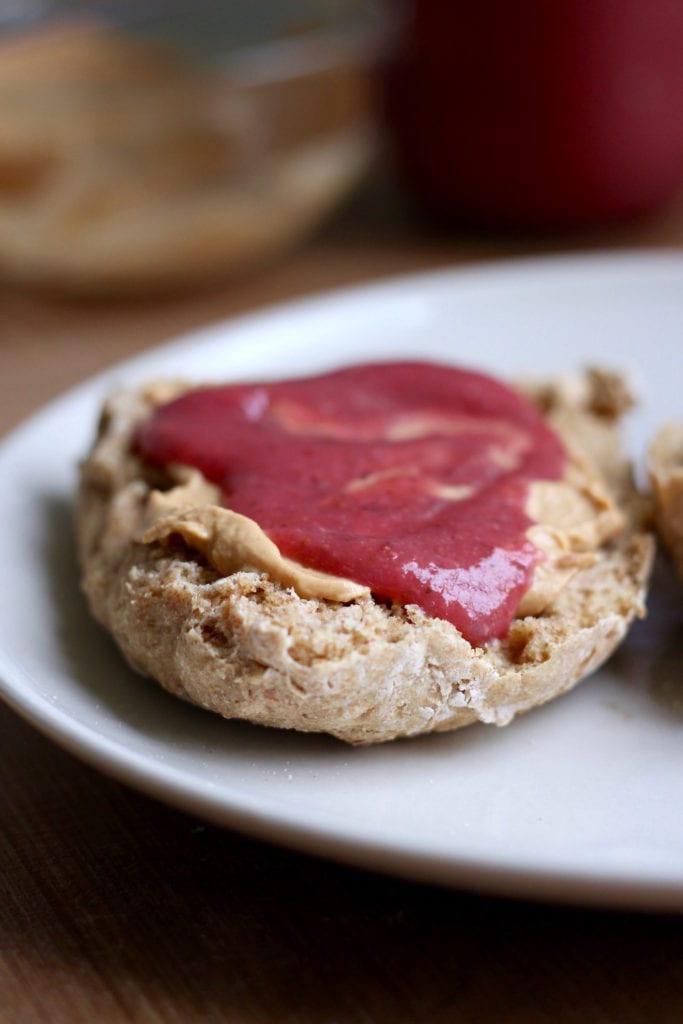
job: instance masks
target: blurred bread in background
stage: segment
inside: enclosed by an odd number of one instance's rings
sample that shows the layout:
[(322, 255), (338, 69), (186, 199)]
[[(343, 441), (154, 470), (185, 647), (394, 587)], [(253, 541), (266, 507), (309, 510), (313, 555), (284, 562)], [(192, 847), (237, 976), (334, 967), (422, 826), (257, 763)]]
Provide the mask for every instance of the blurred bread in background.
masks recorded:
[(204, 67), (155, 42), (138, 39), (100, 24), (76, 22), (39, 27), (0, 39), (0, 277), (83, 294), (114, 294), (173, 288), (245, 270), (273, 257), (311, 232), (351, 189), (367, 167), (373, 147), (368, 73), (349, 50), (328, 54), (312, 47), (307, 61), (271, 70), (267, 57), (231, 70), (229, 63)]
[(659, 534), (679, 573), (683, 578), (683, 422), (669, 422), (661, 427), (652, 442), (649, 454), (649, 469), (654, 501), (655, 520)]

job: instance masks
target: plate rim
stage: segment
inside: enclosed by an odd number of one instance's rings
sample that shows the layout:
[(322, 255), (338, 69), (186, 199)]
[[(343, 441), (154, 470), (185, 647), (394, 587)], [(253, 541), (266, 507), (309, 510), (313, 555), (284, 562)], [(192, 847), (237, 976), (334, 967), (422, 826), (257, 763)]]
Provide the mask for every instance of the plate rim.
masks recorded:
[[(287, 814), (287, 804), (280, 815), (261, 799), (256, 810), (231, 796), (230, 802), (197, 792), (176, 768), (158, 767), (152, 759), (82, 724), (34, 691), (15, 684), (11, 676), (21, 679), (22, 668), (0, 647), (0, 696), (10, 707), (44, 735), (92, 767), (166, 803), (240, 832), (306, 852), (407, 878), (504, 895), (588, 905), (683, 911), (683, 881), (634, 877), (630, 872), (601, 874), (595, 867), (572, 871), (560, 866), (552, 868), (498, 862), (495, 858), (450, 857), (354, 834), (340, 827), (315, 827), (299, 818), (293, 823)], [(0, 467), (16, 445), (59, 410), (105, 388), (113, 380), (125, 374), (132, 376), (148, 362), (158, 362), (166, 354), (226, 333), (235, 335), (249, 326), (268, 327), (270, 322), (292, 314), (314, 315), (319, 307), (360, 298), (376, 301), (384, 293), (411, 285), (470, 282), (476, 278), (514, 281), (516, 273), (584, 274), (589, 270), (648, 269), (658, 277), (664, 267), (683, 276), (683, 252), (664, 249), (528, 257), (445, 267), (388, 277), (281, 302), (185, 332), (104, 369), (64, 391), (19, 423), (0, 441)], [(238, 342), (236, 337), (222, 341), (227, 345)]]
[(309, 314), (330, 303), (378, 295), (383, 292), (404, 291), (407, 285), (429, 283), (442, 286), (450, 281), (469, 283), (479, 278), (513, 281), (516, 276), (526, 277), (530, 272), (552, 275), (558, 271), (563, 275), (582, 274), (589, 269), (607, 274), (617, 268), (659, 275), (664, 267), (683, 276), (683, 249), (660, 247), (644, 249), (625, 248), (617, 251), (601, 250), (495, 259), (463, 264), (455, 263), (424, 270), (385, 275), (355, 284), (338, 286), (273, 303), (210, 322), (172, 336), (161, 342), (114, 363), (68, 387), (23, 418), (0, 437), (0, 459), (5, 456), (5, 449), (25, 430), (34, 426), (40, 419), (92, 389), (104, 386), (122, 372), (134, 372), (148, 361), (183, 348), (187, 345), (201, 343), (227, 330), (236, 332), (295, 312)]

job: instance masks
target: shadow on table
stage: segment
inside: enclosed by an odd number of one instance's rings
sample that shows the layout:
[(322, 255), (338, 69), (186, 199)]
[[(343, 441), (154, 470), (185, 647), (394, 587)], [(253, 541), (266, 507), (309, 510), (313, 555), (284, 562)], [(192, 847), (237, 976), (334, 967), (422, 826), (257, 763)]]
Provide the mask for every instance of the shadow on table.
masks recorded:
[(668, 559), (661, 552), (656, 559), (647, 599), (647, 616), (645, 620), (635, 623), (625, 641), (612, 658), (611, 667), (627, 685), (642, 689), (650, 699), (652, 711), (657, 711), (668, 720), (683, 722), (683, 681), (681, 669), (683, 662), (683, 585)]

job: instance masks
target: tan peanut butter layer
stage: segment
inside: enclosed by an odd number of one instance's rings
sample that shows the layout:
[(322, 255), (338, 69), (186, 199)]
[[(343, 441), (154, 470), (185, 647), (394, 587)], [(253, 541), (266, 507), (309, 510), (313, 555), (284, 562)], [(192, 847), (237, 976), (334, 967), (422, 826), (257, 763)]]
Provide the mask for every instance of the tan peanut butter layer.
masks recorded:
[[(248, 569), (263, 572), (286, 587), (291, 587), (302, 597), (347, 602), (368, 593), (368, 588), (350, 580), (313, 570), (282, 556), (277, 547), (253, 520), (220, 506), (220, 491), (196, 470), (185, 467), (172, 467), (170, 471), (178, 483), (168, 491), (152, 491), (147, 504), (145, 527), (140, 538), (144, 544), (163, 543), (178, 535), (191, 549), (197, 551), (221, 576)], [(542, 481), (531, 485), (527, 510), (534, 523), (528, 530), (529, 539), (544, 553), (545, 558), (535, 569), (533, 582), (519, 606), (517, 616), (536, 615), (548, 608), (575, 572), (593, 564), (598, 558), (597, 550), (622, 530), (624, 519), (599, 476), (588, 461), (577, 453), (570, 452), (565, 478), (561, 481)], [(454, 492), (450, 500), (460, 500), (468, 495)]]
[(220, 506), (220, 490), (208, 482), (197, 470), (180, 467), (174, 471), (186, 480), (168, 492), (152, 491), (147, 508), (152, 522), (141, 537), (143, 543), (162, 542), (173, 535), (179, 535), (188, 546), (199, 553), (222, 576), (245, 570), (263, 572), (287, 587), (292, 587), (302, 597), (347, 602), (370, 592), (368, 588), (354, 582), (305, 567), (283, 556), (257, 523), (247, 517)]

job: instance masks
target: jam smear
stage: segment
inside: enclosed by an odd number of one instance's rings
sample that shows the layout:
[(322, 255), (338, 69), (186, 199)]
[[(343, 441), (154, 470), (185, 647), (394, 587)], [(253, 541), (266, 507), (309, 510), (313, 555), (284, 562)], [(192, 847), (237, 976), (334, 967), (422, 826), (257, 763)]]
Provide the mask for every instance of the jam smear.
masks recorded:
[(489, 376), (467, 370), (420, 361), (356, 366), (310, 378), (263, 384), (242, 384), (196, 389), (157, 409), (136, 433), (136, 450), (156, 466), (177, 463), (195, 467), (221, 489), (225, 506), (255, 520), (285, 555), (306, 566), (351, 579), (369, 587), (375, 596), (405, 605), (416, 604), (430, 616), (448, 620), (474, 645), (505, 635), (542, 555), (525, 534), (532, 522), (524, 510), (531, 481), (561, 479), (567, 458), (561, 443), (529, 400)]

